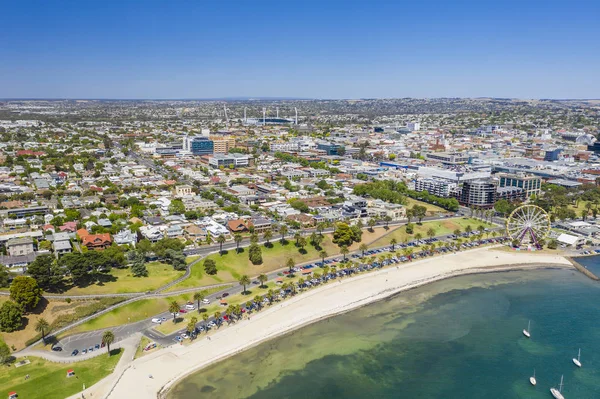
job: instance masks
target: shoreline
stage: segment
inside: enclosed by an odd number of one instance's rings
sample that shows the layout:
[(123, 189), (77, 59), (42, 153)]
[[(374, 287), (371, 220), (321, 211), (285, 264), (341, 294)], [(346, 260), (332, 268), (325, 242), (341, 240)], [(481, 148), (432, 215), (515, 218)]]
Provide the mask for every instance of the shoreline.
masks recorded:
[[(427, 284), (464, 275), (539, 269), (574, 269), (573, 263), (561, 256), (520, 253), (508, 253), (487, 248), (481, 248), (417, 261), (338, 281), (304, 292), (252, 315), (252, 320), (244, 319), (221, 330), (209, 340), (200, 336), (197, 341), (188, 346), (175, 345), (136, 360), (119, 375), (108, 376), (114, 380), (108, 392), (98, 392), (100, 397), (115, 398), (126, 396), (130, 398), (165, 398), (172, 387), (184, 378), (202, 369), (260, 344), (330, 317), (345, 313)], [(87, 393), (95, 390), (91, 387)]]

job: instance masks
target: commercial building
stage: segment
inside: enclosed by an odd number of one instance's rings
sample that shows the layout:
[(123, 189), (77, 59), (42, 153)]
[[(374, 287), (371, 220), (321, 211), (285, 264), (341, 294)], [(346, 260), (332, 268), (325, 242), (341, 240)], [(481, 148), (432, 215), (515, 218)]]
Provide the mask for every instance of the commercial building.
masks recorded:
[(541, 190), (541, 178), (533, 175), (532, 175), (500, 173), (496, 175), (499, 179), (499, 187), (516, 187), (521, 188), (525, 191), (525, 195), (528, 199), (533, 195), (538, 195)]
[(331, 143), (319, 143), (318, 142), (317, 147), (318, 150), (322, 150), (326, 152), (326, 155), (339, 155), (339, 149), (343, 147), (339, 145)]
[(450, 181), (441, 179), (427, 178), (420, 178), (415, 181), (415, 191), (426, 191), (430, 194), (446, 198), (455, 195), (458, 187), (457, 183)]
[(213, 142), (214, 149), (214, 153), (227, 154), (230, 150), (236, 146), (236, 141), (235, 137), (231, 136), (212, 136), (211, 138)]
[(476, 181), (464, 182), (458, 194), (458, 200), (462, 205), (483, 208), (490, 208), (494, 205), (496, 198), (496, 190), (497, 186), (491, 181), (487, 180), (474, 180)]
[(526, 192), (523, 188), (517, 187), (507, 186), (505, 187), (498, 187), (496, 191), (496, 196), (495, 201), (502, 199), (508, 200), (510, 202), (523, 202), (526, 198)]
[(433, 153), (427, 153), (425, 157), (429, 160), (436, 160), (441, 162), (444, 164), (451, 165), (464, 164), (469, 162), (470, 158), (469, 154), (458, 153), (438, 152)]
[(231, 167), (235, 168), (240, 167), (244, 167), (249, 165), (249, 158), (247, 155), (234, 153), (235, 154), (222, 155), (224, 154), (216, 154), (209, 159), (209, 165), (214, 168), (222, 168), (220, 167), (229, 168)]
[(551, 150), (547, 150), (545, 153), (544, 161), (555, 161), (559, 160), (560, 153), (562, 152), (562, 149), (558, 148), (557, 149)]
[(420, 123), (418, 122), (410, 122), (406, 124), (406, 129), (410, 130), (411, 131), (419, 131), (420, 129)]
[(214, 142), (207, 137), (201, 136), (197, 136), (191, 137), (185, 136), (183, 139), (183, 151), (189, 152), (195, 155), (206, 155), (214, 153)]

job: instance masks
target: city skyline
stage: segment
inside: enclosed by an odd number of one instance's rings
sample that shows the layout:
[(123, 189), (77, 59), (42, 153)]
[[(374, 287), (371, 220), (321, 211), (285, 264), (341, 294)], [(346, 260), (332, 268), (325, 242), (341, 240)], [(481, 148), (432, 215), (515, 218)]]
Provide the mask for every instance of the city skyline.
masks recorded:
[(144, 2), (144, 6), (107, 2), (102, 5), (49, 1), (6, 5), (0, 20), (4, 28), (0, 49), (4, 55), (0, 71), (0, 98), (170, 99), (289, 98), (355, 99), (360, 98), (445, 98), (463, 97), (586, 99), (598, 98), (600, 82), (596, 77), (595, 66), (599, 60), (596, 38), (600, 30), (595, 22), (600, 6), (590, 0), (567, 4), (559, 1), (492, 4), (468, 1), (453, 5), (434, 0), (424, 4), (380, 2), (375, 4), (360, 2), (307, 2), (297, 5), (263, 2), (257, 5), (239, 3), (227, 8), (213, 4)]

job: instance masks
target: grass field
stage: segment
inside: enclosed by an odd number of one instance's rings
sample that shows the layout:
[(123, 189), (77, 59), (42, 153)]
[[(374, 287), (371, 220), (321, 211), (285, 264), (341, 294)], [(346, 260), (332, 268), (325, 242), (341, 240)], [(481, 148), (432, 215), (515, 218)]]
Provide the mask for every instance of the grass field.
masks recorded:
[[(149, 318), (168, 309), (169, 303), (174, 300), (181, 304), (193, 299), (193, 293), (185, 293), (187, 294), (176, 295), (169, 297), (146, 299), (139, 300), (120, 307), (78, 326), (65, 333), (64, 336), (83, 332), (112, 327), (139, 321)], [(213, 288), (213, 289), (204, 290), (209, 294), (213, 293), (223, 288)]]
[[(29, 398), (62, 399), (80, 392), (84, 383), (88, 387), (94, 384), (112, 372), (121, 356), (121, 351), (115, 350), (110, 357), (106, 354), (95, 357), (95, 358), (72, 364), (55, 363), (34, 357), (28, 357), (31, 363), (17, 368), (13, 366), (0, 368), (0, 391), (5, 398), (8, 392), (15, 391), (19, 397), (25, 399)], [(74, 369), (76, 377), (66, 378), (67, 370)], [(25, 380), (26, 374), (30, 377)]]
[(151, 262), (146, 264), (148, 272), (148, 277), (136, 277), (132, 276), (129, 268), (123, 269), (112, 269), (111, 273), (116, 279), (116, 281), (95, 284), (85, 287), (74, 287), (65, 292), (64, 295), (88, 295), (114, 293), (144, 292), (154, 290), (176, 279), (185, 273), (182, 271), (175, 271), (171, 265), (158, 262)]
[(427, 231), (431, 228), (433, 228), (436, 236), (451, 234), (457, 229), (460, 229), (463, 233), (468, 225), (474, 230), (481, 225), (488, 227), (493, 226), (488, 223), (469, 218), (454, 218), (444, 220), (425, 222), (421, 225), (414, 223), (414, 233), (410, 235), (406, 233), (405, 226), (396, 229), (390, 233), (372, 243), (370, 247), (377, 247), (389, 244), (392, 238), (396, 239), (398, 243), (413, 239), (417, 233), (421, 234), (423, 238), (427, 238)]
[[(283, 245), (277, 240), (271, 242), (271, 248), (261, 245), (263, 262), (261, 265), (253, 265), (248, 258), (247, 247), (238, 253), (234, 249), (228, 251), (225, 255), (214, 254), (207, 257), (215, 260), (218, 271), (216, 275), (207, 275), (204, 270), (203, 261), (193, 266), (190, 277), (170, 289), (172, 291), (190, 287), (203, 286), (228, 282), (235, 282), (244, 274), (252, 277), (285, 267), (286, 262), (288, 258), (293, 258), (296, 264), (307, 262), (319, 259), (319, 251), (309, 244), (304, 248), (304, 253), (295, 245), (295, 241), (290, 238), (287, 244)], [(333, 243), (331, 234), (325, 234), (321, 247), (331, 256), (339, 254), (339, 247)], [(381, 227), (371, 232), (363, 230), (363, 242), (370, 243), (385, 235), (388, 231)], [(358, 249), (360, 243), (355, 243), (348, 249), (352, 251)]]
[(434, 205), (420, 201), (407, 197), (406, 198), (407, 202), (405, 206), (406, 208), (410, 208), (415, 205), (419, 205), (424, 206), (428, 209), (427, 210), (428, 215), (431, 215), (439, 213), (447, 213), (448, 211), (442, 208), (435, 205)]

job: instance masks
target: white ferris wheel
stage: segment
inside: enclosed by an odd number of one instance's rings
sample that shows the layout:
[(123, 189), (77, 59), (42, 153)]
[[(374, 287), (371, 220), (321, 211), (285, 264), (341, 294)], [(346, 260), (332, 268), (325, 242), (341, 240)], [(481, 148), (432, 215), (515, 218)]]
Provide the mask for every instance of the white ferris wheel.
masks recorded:
[(550, 219), (547, 213), (541, 208), (535, 205), (524, 205), (515, 209), (508, 217), (506, 223), (506, 231), (508, 236), (514, 241), (518, 241), (520, 245), (532, 244), (538, 246), (541, 240), (545, 238), (551, 227)]

